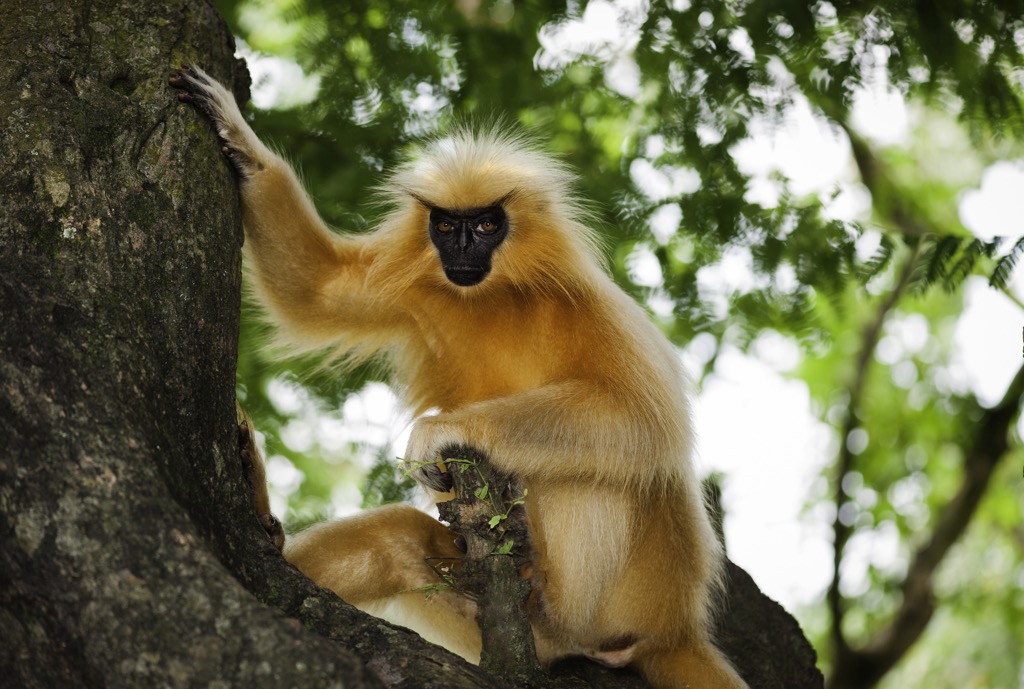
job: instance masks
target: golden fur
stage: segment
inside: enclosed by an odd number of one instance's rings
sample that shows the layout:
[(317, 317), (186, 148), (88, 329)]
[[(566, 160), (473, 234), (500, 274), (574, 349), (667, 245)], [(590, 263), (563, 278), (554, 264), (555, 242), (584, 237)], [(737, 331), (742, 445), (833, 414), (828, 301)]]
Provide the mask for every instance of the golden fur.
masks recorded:
[[(592, 233), (570, 189), (572, 180), (561, 165), (516, 137), (464, 129), (429, 144), (384, 185), (391, 210), (374, 232), (364, 236), (339, 235), (326, 229), (289, 165), (258, 141), (225, 89), (201, 73), (182, 73), (191, 96), (211, 116), (240, 175), (246, 254), (256, 295), (285, 340), (300, 351), (330, 347), (354, 361), (384, 355), (392, 368), (397, 388), (414, 411), (438, 410), (416, 421), (405, 458), (415, 462), (431, 462), (446, 445), (470, 445), (483, 451), (498, 468), (518, 475), (528, 489), (526, 508), (542, 609), (531, 618), (542, 662), (577, 653), (611, 665), (632, 664), (657, 687), (747, 687), (710, 641), (712, 603), (721, 582), (723, 555), (712, 531), (693, 464), (689, 402), (676, 351), (635, 303), (601, 270)], [(286, 547), (285, 555), (312, 578), (356, 605), (407, 598), (409, 589), (424, 585), (423, 557), (447, 555), (444, 526), (432, 526), (402, 508), (389, 508), (307, 532)], [(494, 253), (492, 273), (478, 286), (458, 287), (446, 279), (428, 234), (428, 205), (459, 209), (482, 208), (500, 201), (508, 215), (508, 236)], [(439, 625), (464, 625), (454, 636), (464, 648), (477, 631), (461, 600)]]
[(473, 662), (479, 662), (481, 639), (475, 624), (475, 605), (467, 599), (438, 585), (441, 581), (434, 567), (457, 560), (463, 554), (453, 546), (454, 534), (446, 527), (422, 512), (405, 505), (390, 505), (342, 520), (318, 523), (286, 539), (284, 556), (309, 578), (334, 591), (343, 599), (362, 610), (416, 630), (428, 640), (441, 645)]

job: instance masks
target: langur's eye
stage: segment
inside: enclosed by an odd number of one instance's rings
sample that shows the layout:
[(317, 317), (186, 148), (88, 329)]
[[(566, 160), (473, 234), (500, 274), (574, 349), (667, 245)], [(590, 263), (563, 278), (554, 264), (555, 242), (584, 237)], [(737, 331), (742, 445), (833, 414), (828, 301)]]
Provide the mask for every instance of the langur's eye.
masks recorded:
[(480, 222), (477, 228), (480, 232), (489, 233), (495, 231), (497, 228), (497, 224), (490, 220), (485, 220)]
[(454, 226), (451, 222), (445, 221), (438, 221), (436, 225), (437, 230), (443, 233), (447, 233), (453, 230)]

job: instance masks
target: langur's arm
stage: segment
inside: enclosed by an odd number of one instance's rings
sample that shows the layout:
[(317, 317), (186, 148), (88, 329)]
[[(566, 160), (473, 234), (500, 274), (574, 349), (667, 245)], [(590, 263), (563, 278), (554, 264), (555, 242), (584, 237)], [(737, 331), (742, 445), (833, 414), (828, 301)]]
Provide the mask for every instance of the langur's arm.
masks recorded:
[(244, 119), (230, 91), (198, 68), (186, 68), (170, 76), (170, 84), (179, 90), (179, 99), (192, 103), (212, 121), (223, 144), (223, 152), (239, 174), (246, 247), (258, 297), (275, 322), (284, 328), (286, 336), (313, 347), (328, 343), (339, 334), (337, 328), (390, 326), (398, 316), (380, 302), (382, 298), (368, 287), (367, 274), (377, 252), (366, 238), (342, 237), (328, 230), (289, 164), (262, 143)]
[(652, 480), (662, 469), (671, 473), (688, 450), (690, 428), (686, 419), (673, 412), (675, 408), (591, 381), (573, 380), (469, 405), (456, 411), (422, 418), (416, 423), (408, 445), (407, 459), (427, 466), (417, 475), (420, 480), (436, 490), (448, 490), (429, 463), (439, 460), (438, 453), (451, 446), (471, 446), (485, 453), (495, 467), (528, 480), (532, 477), (547, 477), (560, 480), (579, 478), (591, 481), (636, 482), (638, 472), (647, 473)]

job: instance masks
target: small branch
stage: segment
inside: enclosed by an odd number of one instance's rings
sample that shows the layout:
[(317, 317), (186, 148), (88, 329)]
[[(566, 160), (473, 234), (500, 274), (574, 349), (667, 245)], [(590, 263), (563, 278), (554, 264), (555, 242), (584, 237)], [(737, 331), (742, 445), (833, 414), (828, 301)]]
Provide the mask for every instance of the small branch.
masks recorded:
[(850, 651), (837, 661), (829, 686), (835, 689), (872, 686), (898, 661), (921, 635), (934, 612), (933, 579), (936, 570), (950, 549), (966, 530), (982, 499), (1001, 458), (1006, 456), (1009, 446), (1008, 435), (1013, 419), (1017, 416), (1024, 391), (1024, 366), (1018, 371), (999, 404), (983, 412), (965, 456), (963, 484), (944, 508), (937, 512), (940, 516), (929, 541), (913, 555), (902, 589), (902, 603), (888, 626), (875, 634), (861, 650)]
[(477, 619), (484, 639), (480, 667), (490, 675), (503, 678), (518, 686), (544, 686), (546, 679), (537, 661), (532, 630), (526, 615), (531, 583), (521, 575), (530, 567), (530, 549), (522, 501), (524, 494), (520, 483), (495, 471), (481, 453), (467, 448), (448, 448), (443, 453), (451, 475), (455, 494), (454, 499), (439, 504), (440, 517), (462, 535), (466, 543), (466, 556), (456, 572), (457, 586), (476, 599), (478, 604)]
[(906, 237), (921, 237), (931, 234), (937, 234), (930, 227), (920, 225), (920, 214), (908, 207), (903, 197), (888, 178), (884, 165), (876, 156), (866, 141), (844, 120), (835, 120), (847, 135), (851, 148), (852, 155), (862, 181), (872, 195), (873, 205), (895, 228), (899, 232)]
[(1020, 309), (1024, 312), (1024, 304), (1009, 288), (1004, 286), (999, 291), (1005, 296)]
[(849, 398), (846, 417), (841, 430), (839, 455), (837, 459), (834, 498), (836, 509), (833, 525), (834, 540), (833, 575), (827, 595), (832, 621), (832, 640), (838, 658), (850, 650), (842, 629), (844, 612), (840, 587), (840, 569), (845, 547), (852, 533), (851, 527), (842, 522), (841, 513), (845, 498), (842, 486), (843, 480), (851, 472), (854, 462), (854, 456), (848, 446), (847, 438), (860, 424), (859, 411), (873, 355), (880, 339), (885, 320), (901, 299), (912, 276), (917, 262), (918, 252), (915, 248), (904, 264), (895, 285), (885, 300), (880, 303), (873, 319), (864, 330), (862, 346), (858, 355), (853, 379), (848, 390)]

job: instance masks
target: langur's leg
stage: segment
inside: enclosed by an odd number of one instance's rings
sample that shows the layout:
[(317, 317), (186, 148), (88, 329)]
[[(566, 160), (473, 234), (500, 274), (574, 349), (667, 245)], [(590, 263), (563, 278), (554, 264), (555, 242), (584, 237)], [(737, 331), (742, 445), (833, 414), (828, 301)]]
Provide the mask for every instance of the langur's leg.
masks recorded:
[(251, 422), (239, 406), (239, 454), (246, 478), (251, 488), (258, 518), (277, 548), (283, 550), (285, 558), (318, 585), (331, 590), (351, 604), (373, 615), (416, 631), (427, 640), (440, 645), (474, 663), (478, 663), (481, 650), (481, 636), (475, 620), (477, 607), (471, 600), (450, 588), (446, 575), (463, 555), (457, 543), (458, 535), (425, 513), (405, 505), (389, 505), (344, 519), (319, 523), (289, 538), (286, 545), (282, 525), (270, 511), (263, 459), (258, 450)]
[(343, 519), (319, 523), (290, 538), (284, 550), (285, 558), (317, 584), (333, 591), (349, 603), (371, 614), (412, 629), (428, 640), (443, 646), (472, 662), (479, 662), (481, 644), (480, 633), (475, 621), (476, 607), (472, 601), (451, 588), (445, 576), (463, 555), (455, 543), (458, 535), (425, 513), (405, 505), (389, 505)]

